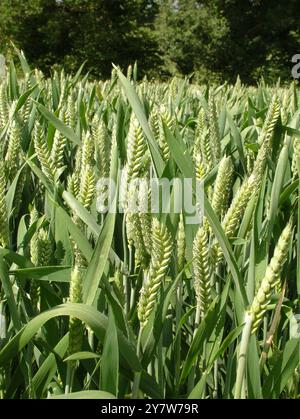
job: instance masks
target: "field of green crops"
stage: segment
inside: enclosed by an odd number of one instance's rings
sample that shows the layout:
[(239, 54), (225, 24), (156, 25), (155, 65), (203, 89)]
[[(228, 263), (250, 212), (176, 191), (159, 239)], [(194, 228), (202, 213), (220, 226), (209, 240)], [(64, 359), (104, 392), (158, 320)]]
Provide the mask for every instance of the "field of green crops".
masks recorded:
[[(300, 398), (299, 298), (300, 294), (300, 92), (295, 82), (288, 86), (268, 86), (262, 81), (255, 87), (244, 87), (238, 79), (234, 86), (198, 86), (185, 79), (173, 79), (167, 82), (138, 80), (136, 66), (124, 73), (113, 67), (110, 81), (93, 81), (80, 69), (75, 76), (56, 71), (49, 79), (39, 71), (30, 69), (23, 54), (18, 51), (20, 72), (11, 61), (0, 87), (0, 398), (168, 398), (221, 398)], [(153, 179), (168, 180), (191, 180), (186, 192), (202, 215), (195, 220), (185, 207), (153, 210)], [(109, 179), (115, 187), (106, 188), (101, 179)], [(131, 186), (138, 179), (143, 180), (143, 188)], [(170, 202), (176, 194), (174, 183), (170, 188)], [(142, 212), (141, 203), (146, 204), (147, 210)], [(138, 203), (136, 211), (132, 207), (132, 202)], [(196, 193), (200, 184), (202, 193)]]

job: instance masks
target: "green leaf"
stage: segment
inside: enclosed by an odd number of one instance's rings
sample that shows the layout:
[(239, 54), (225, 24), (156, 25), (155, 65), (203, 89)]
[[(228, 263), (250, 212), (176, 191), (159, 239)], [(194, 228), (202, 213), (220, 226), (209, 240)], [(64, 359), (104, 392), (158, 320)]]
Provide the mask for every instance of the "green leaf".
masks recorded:
[(62, 195), (63, 198), (67, 204), (78, 217), (88, 226), (89, 226), (93, 233), (97, 236), (99, 236), (100, 232), (100, 227), (92, 216), (86, 209), (70, 192), (66, 191), (64, 191)]
[(25, 278), (37, 279), (43, 281), (65, 282), (69, 282), (70, 278), (71, 268), (62, 266), (47, 266), (43, 267), (24, 268), (10, 271), (10, 274), (14, 275), (20, 279)]
[(108, 326), (106, 330), (103, 351), (101, 359), (101, 388), (105, 391), (107, 391), (117, 396), (118, 392), (119, 366), (119, 351), (118, 344), (117, 331), (115, 323), (114, 316), (112, 309), (110, 307), (108, 317)]
[(120, 81), (130, 104), (143, 130), (146, 137), (154, 166), (156, 170), (158, 176), (161, 177), (165, 165), (162, 158), (157, 144), (155, 140), (152, 132), (150, 128), (142, 105), (139, 98), (134, 89), (134, 88), (128, 80), (116, 66), (114, 66), (117, 72)]
[(236, 288), (238, 291), (242, 302), (245, 309), (248, 305), (248, 300), (246, 292), (238, 265), (231, 248), (231, 246), (222, 228), (220, 223), (211, 206), (205, 194), (204, 199), (204, 204), (205, 214), (217, 239), (222, 249), (224, 257), (227, 262), (233, 278)]
[(110, 393), (104, 391), (92, 390), (88, 390), (84, 391), (80, 391), (66, 394), (57, 395), (53, 395), (49, 398), (51, 399), (115, 399), (115, 396), (114, 396)]
[(21, 327), (21, 323), (14, 294), (13, 291), (9, 276), (8, 269), (8, 268), (4, 260), (3, 261), (3, 256), (0, 256), (0, 279), (4, 292), (5, 297), (6, 297), (9, 309), (13, 324), (15, 330), (19, 330)]
[(296, 368), (299, 364), (300, 359), (299, 355), (300, 343), (299, 339), (292, 339), (287, 342), (283, 351), (280, 355), (276, 363), (270, 372), (263, 386), (262, 391), (264, 398), (278, 398), (286, 385), (288, 381), (293, 374)]
[(46, 120), (52, 124), (61, 134), (73, 142), (78, 145), (81, 145), (81, 142), (77, 135), (75, 134), (71, 128), (66, 125), (51, 112), (47, 109), (41, 104), (37, 102), (35, 102), (38, 109), (40, 113), (44, 116)]
[(95, 353), (86, 351), (81, 351), (83, 352), (76, 352), (69, 356), (64, 359), (65, 362), (73, 360), (80, 360), (91, 359), (95, 359), (100, 358), (100, 355), (99, 355)]
[(283, 146), (280, 153), (273, 182), (272, 185), (272, 189), (270, 201), (269, 213), (268, 220), (269, 218), (268, 235), (268, 240), (270, 241), (273, 232), (273, 228), (278, 209), (281, 191), (283, 186), (284, 178), (288, 163), (288, 153), (290, 140), (287, 140)]
[(260, 367), (258, 349), (256, 337), (252, 335), (249, 342), (247, 354), (247, 372), (248, 394), (249, 399), (261, 399), (262, 397), (261, 381), (260, 374)]
[(176, 162), (179, 168), (186, 178), (194, 178), (193, 163), (191, 157), (188, 150), (181, 139), (181, 140), (173, 135), (165, 123), (163, 123), (164, 133), (172, 156)]
[[(108, 324), (107, 318), (93, 307), (83, 304), (69, 304), (62, 304), (40, 314), (27, 323), (7, 344), (0, 352), (0, 366), (4, 366), (6, 362), (13, 358), (34, 336), (43, 325), (51, 319), (60, 316), (72, 316), (77, 318), (84, 322), (92, 329), (99, 340), (103, 343)], [(120, 350), (121, 363), (125, 368), (129, 368), (134, 371), (140, 371), (141, 367), (133, 346), (128, 341), (120, 331), (118, 331), (118, 343)]]

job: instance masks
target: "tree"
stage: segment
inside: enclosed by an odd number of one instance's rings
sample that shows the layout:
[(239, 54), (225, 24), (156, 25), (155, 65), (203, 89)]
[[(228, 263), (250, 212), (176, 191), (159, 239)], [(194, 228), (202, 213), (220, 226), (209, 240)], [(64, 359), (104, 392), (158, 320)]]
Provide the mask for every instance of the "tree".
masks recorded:
[(90, 73), (104, 78), (110, 75), (112, 62), (125, 67), (136, 60), (140, 60), (140, 67), (144, 72), (150, 70), (155, 64), (156, 41), (153, 36), (152, 28), (155, 14), (157, 9), (155, 1), (150, 0), (33, 0), (29, 2), (25, 1), (1, 0), (0, 7), (0, 32), (6, 45), (10, 39), (24, 50), (29, 60), (35, 65), (46, 71), (54, 64), (64, 65), (68, 70), (75, 70), (85, 59)]
[(228, 32), (227, 22), (216, 7), (213, 1), (182, 0), (178, 1), (165, 0), (161, 2), (159, 15), (156, 21), (156, 27), (158, 34), (160, 50), (163, 56), (164, 66), (164, 70), (167, 75), (174, 74), (186, 74), (194, 72), (200, 80), (210, 79), (218, 77), (223, 71), (223, 63), (222, 58), (224, 53), (225, 43)]

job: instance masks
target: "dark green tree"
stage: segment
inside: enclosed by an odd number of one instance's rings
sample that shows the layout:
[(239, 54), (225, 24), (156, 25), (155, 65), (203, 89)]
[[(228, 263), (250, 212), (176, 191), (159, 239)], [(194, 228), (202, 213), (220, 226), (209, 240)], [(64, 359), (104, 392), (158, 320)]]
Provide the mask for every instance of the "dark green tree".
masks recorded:
[(214, 1), (180, 0), (176, 1), (172, 0), (162, 0), (160, 3), (160, 12), (156, 22), (157, 35), (159, 40), (159, 46), (164, 62), (163, 69), (167, 75), (174, 74), (184, 74), (195, 73), (196, 77), (202, 81), (208, 78), (213, 79), (219, 78), (224, 71), (223, 64), (223, 58), (228, 32), (228, 26), (226, 20), (219, 11)]
[(86, 60), (89, 71), (95, 76), (108, 77), (111, 71), (111, 62), (126, 67), (137, 59), (143, 72), (149, 71), (155, 67), (158, 59), (156, 53), (156, 42), (152, 29), (155, 15), (157, 11), (156, 3), (152, 0), (30, 0), (0, 0), (0, 40), (2, 48), (11, 40), (24, 50), (27, 57), (33, 64), (47, 71), (54, 64), (62, 65), (69, 70), (73, 70)]

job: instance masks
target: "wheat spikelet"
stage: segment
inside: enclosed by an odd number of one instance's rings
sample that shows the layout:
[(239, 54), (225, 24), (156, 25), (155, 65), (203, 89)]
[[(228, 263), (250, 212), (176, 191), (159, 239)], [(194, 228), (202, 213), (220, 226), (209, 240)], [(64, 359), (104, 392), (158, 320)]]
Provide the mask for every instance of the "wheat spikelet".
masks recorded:
[[(293, 149), (292, 166), (292, 170), (293, 176), (294, 178), (297, 174), (298, 170), (300, 170), (300, 166), (298, 166), (298, 161), (300, 161), (300, 138), (295, 137), (293, 144)], [(300, 173), (298, 173), (298, 176), (300, 176)]]
[[(25, 103), (22, 108), (21, 113), (23, 124), (26, 124), (27, 120), (28, 121), (32, 104), (32, 100), (31, 102), (30, 98), (27, 98)], [(26, 75), (26, 81), (25, 85), (26, 90), (30, 89), (31, 87), (31, 82), (29, 74), (27, 77)]]
[(73, 130), (75, 130), (76, 126), (76, 111), (75, 102), (71, 93), (68, 97), (67, 100), (66, 112), (65, 117), (66, 124)]
[(75, 162), (74, 169), (74, 173), (77, 173), (80, 178), (80, 175), (82, 167), (82, 147), (77, 147), (75, 155)]
[(115, 291), (121, 304), (124, 306), (126, 301), (125, 292), (123, 282), (123, 276), (119, 268), (116, 268), (113, 280), (114, 288)]
[(202, 160), (205, 166), (206, 171), (207, 171), (211, 170), (214, 165), (214, 152), (212, 148), (212, 144), (211, 144), (209, 135), (207, 130), (205, 130), (201, 133), (200, 138), (200, 148), (201, 152)]
[(196, 180), (200, 181), (204, 178), (206, 174), (206, 170), (205, 165), (203, 162), (202, 158), (200, 154), (199, 153), (195, 160), (195, 174)]
[[(66, 143), (66, 137), (56, 130), (51, 151), (51, 155), (50, 155), (53, 166), (56, 170), (62, 167), (63, 165), (64, 150)], [(64, 121), (64, 111), (61, 111), (59, 116), (62, 121)]]
[(152, 232), (152, 253), (149, 271), (146, 275), (146, 279), (141, 290), (138, 306), (138, 317), (143, 328), (147, 322), (156, 302), (158, 290), (167, 272), (171, 258), (173, 244), (171, 236), (165, 225), (161, 224), (157, 219), (153, 219)]
[(68, 190), (73, 196), (77, 198), (79, 195), (80, 187), (80, 183), (79, 176), (77, 172), (74, 172), (73, 174), (68, 177)]
[(247, 177), (244, 181), (237, 192), (223, 220), (222, 225), (226, 235), (230, 238), (234, 237), (239, 227), (240, 223), (248, 202), (252, 195), (252, 191), (251, 187), (249, 183), (249, 179)]
[(45, 139), (45, 135), (41, 126), (37, 120), (35, 123), (33, 134), (34, 144), (35, 150), (43, 172), (49, 179), (54, 180), (55, 170), (52, 163), (48, 146)]
[(145, 244), (144, 239), (142, 232), (141, 220), (138, 213), (127, 213), (126, 218), (126, 226), (128, 242), (130, 246), (134, 245), (135, 249), (135, 265), (137, 266), (141, 265), (144, 269), (148, 264), (148, 255)]
[(209, 97), (208, 110), (208, 118), (209, 132), (209, 136), (211, 144), (211, 147), (213, 158), (214, 163), (216, 163), (220, 160), (221, 156), (221, 142), (219, 130), (218, 121), (215, 102), (214, 98), (212, 94), (211, 93)]
[(250, 173), (253, 171), (254, 164), (255, 160), (255, 154), (252, 150), (248, 149), (246, 149), (246, 158), (247, 172)]
[(145, 153), (147, 149), (146, 143), (143, 134), (143, 132), (134, 115), (132, 115), (129, 129), (128, 138), (127, 165), (127, 169), (128, 183), (133, 179), (138, 178), (143, 164), (143, 160)]
[(4, 127), (8, 120), (9, 114), (9, 110), (7, 96), (6, 89), (6, 85), (3, 81), (0, 87), (0, 129)]
[(168, 145), (165, 134), (163, 124), (165, 124), (168, 129), (172, 132), (173, 132), (174, 126), (174, 119), (171, 115), (169, 111), (164, 107), (162, 107), (160, 111), (159, 128), (159, 143), (164, 161), (166, 162), (169, 160), (170, 154), (169, 146)]
[(200, 226), (195, 237), (193, 244), (193, 258), (194, 280), (194, 285), (197, 301), (197, 305), (199, 309), (202, 317), (206, 314), (208, 308), (212, 301), (211, 294), (210, 270), (209, 257), (208, 248), (209, 250), (207, 233), (205, 227)]
[(155, 139), (156, 139), (157, 143), (159, 140), (160, 130), (159, 125), (159, 121), (158, 110), (156, 106), (152, 108), (152, 110), (149, 117), (149, 124)]
[(280, 281), (280, 274), (286, 261), (290, 242), (291, 241), (293, 228), (291, 220), (284, 229), (281, 234), (274, 251), (274, 254), (268, 266), (264, 277), (255, 296), (252, 304), (250, 310), (253, 319), (252, 328), (252, 333), (255, 333), (262, 320), (264, 315), (271, 300), (271, 295), (274, 288)]
[(18, 179), (17, 184), (15, 191), (14, 199), (13, 204), (14, 202), (14, 216), (16, 216), (19, 214), (21, 205), (22, 203), (22, 198), (24, 187), (26, 180), (28, 167), (24, 167), (21, 172)]
[(96, 191), (95, 182), (95, 176), (93, 171), (91, 167), (87, 165), (83, 174), (82, 180), (81, 180), (79, 196), (79, 200), (83, 205), (86, 209), (89, 209), (91, 205), (95, 195), (95, 189)]
[(218, 172), (215, 183), (214, 188), (212, 200), (212, 207), (218, 217), (221, 218), (226, 210), (228, 205), (229, 198), (232, 182), (234, 169), (231, 158), (224, 156), (221, 161), (219, 165)]
[(201, 147), (202, 143), (202, 138), (206, 133), (206, 118), (205, 111), (201, 108), (198, 115), (196, 128), (195, 133), (195, 137), (193, 151), (193, 159), (195, 163), (199, 157), (200, 156), (202, 161), (203, 155)]
[(10, 128), (9, 133), (8, 146), (5, 158), (5, 160), (7, 163), (10, 179), (14, 179), (15, 176), (19, 167), (19, 155), (21, 151), (21, 134), (20, 129), (18, 123), (14, 120)]
[[(42, 228), (35, 233), (32, 238), (30, 244), (31, 259), (33, 264), (38, 267), (41, 266), (47, 266), (51, 259), (52, 249), (52, 245), (50, 240), (46, 231)], [(39, 305), (40, 291), (40, 287), (38, 281), (32, 281), (30, 287), (30, 296), (32, 304), (33, 310), (36, 311)], [(31, 223), (34, 222), (35, 212), (31, 213)]]
[(127, 79), (131, 81), (132, 77), (132, 65), (129, 65), (127, 69)]
[(258, 139), (257, 141), (259, 145), (260, 145), (264, 143), (268, 145), (269, 145), (271, 139), (273, 134), (274, 128), (279, 117), (280, 113), (280, 103), (277, 94), (275, 94), (272, 99), (270, 104), (266, 118), (262, 129)]
[(181, 212), (178, 227), (176, 246), (177, 252), (177, 271), (180, 272), (183, 270), (185, 263), (185, 250), (186, 246), (185, 237), (184, 221), (182, 213)]
[(92, 137), (90, 133), (88, 132), (87, 132), (84, 137), (83, 142), (81, 156), (81, 164), (80, 173), (84, 173), (87, 166), (91, 166), (93, 160), (94, 150), (94, 142)]
[(151, 200), (150, 189), (148, 188), (148, 184), (147, 179), (143, 179), (145, 181), (140, 183), (138, 195), (139, 209), (139, 215), (141, 230), (145, 247), (148, 254), (150, 255), (151, 253), (152, 242), (151, 240), (152, 218), (150, 211)]
[[(83, 334), (83, 329), (81, 320), (70, 315), (69, 326), (69, 342), (68, 351), (69, 355), (77, 352), (81, 350)], [(82, 276), (77, 265), (76, 264), (71, 273), (70, 285), (69, 298), (70, 303), (82, 303)], [(75, 366), (76, 362), (72, 361), (72, 365)]]
[(96, 146), (95, 149), (95, 158), (98, 164), (100, 178), (105, 178), (109, 176), (109, 168), (110, 144), (107, 130), (104, 124), (97, 115), (93, 118), (92, 131), (92, 135)]

